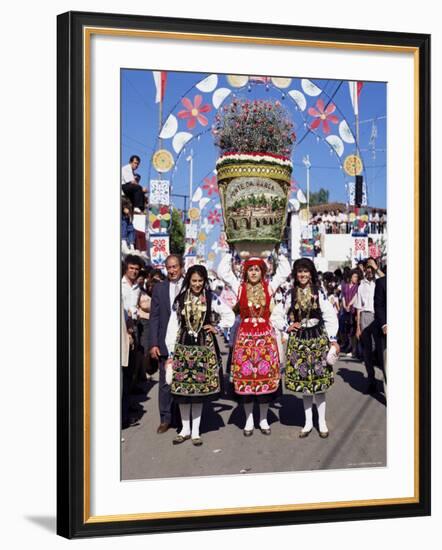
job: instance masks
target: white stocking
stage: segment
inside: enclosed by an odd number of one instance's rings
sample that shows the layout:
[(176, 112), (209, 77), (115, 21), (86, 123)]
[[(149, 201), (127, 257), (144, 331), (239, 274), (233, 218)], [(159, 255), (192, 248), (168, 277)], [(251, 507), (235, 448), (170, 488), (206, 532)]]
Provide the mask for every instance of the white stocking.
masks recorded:
[(260, 408), (260, 427), (263, 429), (268, 429), (269, 427), (267, 416), (269, 405), (269, 403), (260, 403), (259, 410)]
[(182, 431), (178, 434), (182, 436), (186, 436), (190, 435), (190, 407), (191, 407), (190, 403), (188, 404), (180, 404), (179, 406), (182, 422)]
[(326, 408), (326, 397), (325, 393), (320, 393), (315, 395), (315, 400), (318, 413), (318, 417), (319, 429), (322, 432), (328, 432), (328, 430), (325, 418)]
[(312, 413), (313, 396), (311, 395), (304, 395), (303, 397), (303, 401), (305, 416), (305, 424), (302, 430), (303, 432), (307, 432), (311, 430), (313, 426)]
[(244, 403), (244, 407), (246, 419), (246, 423), (244, 429), (249, 431), (254, 429), (254, 425), (253, 412), (253, 401), (251, 402)]
[(200, 426), (202, 411), (203, 403), (193, 403), (192, 406), (192, 438), (199, 438), (200, 434), (199, 435)]

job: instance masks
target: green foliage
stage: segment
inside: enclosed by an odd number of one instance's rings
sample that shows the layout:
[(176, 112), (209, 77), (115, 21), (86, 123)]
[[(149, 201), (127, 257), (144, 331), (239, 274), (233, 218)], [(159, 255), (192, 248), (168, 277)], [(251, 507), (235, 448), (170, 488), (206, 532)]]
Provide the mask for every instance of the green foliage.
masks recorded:
[(173, 207), (171, 215), (170, 236), (170, 252), (176, 254), (183, 255), (185, 248), (185, 227), (181, 215), (180, 211)]
[(318, 192), (314, 192), (310, 193), (310, 206), (313, 206), (323, 204), (328, 204), (329, 202), (329, 190), (327, 190), (323, 188), (321, 188)]

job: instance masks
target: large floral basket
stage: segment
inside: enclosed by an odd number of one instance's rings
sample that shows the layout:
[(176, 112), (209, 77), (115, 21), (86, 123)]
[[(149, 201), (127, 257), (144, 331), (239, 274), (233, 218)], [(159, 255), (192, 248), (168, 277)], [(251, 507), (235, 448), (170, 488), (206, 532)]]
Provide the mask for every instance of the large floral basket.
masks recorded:
[(217, 176), (221, 199), (226, 235), (228, 242), (234, 245), (239, 254), (244, 257), (266, 255), (281, 241), (286, 223), (288, 197), (289, 199), (292, 165), (288, 159), (274, 155), (252, 153), (254, 154), (225, 155), (217, 161)]

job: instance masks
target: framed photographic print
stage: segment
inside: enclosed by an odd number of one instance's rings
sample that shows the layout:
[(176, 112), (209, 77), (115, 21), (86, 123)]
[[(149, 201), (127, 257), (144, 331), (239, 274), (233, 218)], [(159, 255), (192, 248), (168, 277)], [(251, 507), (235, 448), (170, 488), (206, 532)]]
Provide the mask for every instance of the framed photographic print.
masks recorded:
[(429, 35), (106, 14), (71, 12), (58, 16), (58, 533), (67, 538), (429, 515), (430, 509), (430, 43)]

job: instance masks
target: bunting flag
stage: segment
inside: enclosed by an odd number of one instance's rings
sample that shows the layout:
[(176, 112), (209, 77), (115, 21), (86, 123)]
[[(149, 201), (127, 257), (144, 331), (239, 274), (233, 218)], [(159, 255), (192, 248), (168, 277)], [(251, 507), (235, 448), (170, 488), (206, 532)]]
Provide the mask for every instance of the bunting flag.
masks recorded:
[(163, 102), (166, 87), (167, 73), (166, 71), (153, 71), (153, 76), (155, 84), (156, 90), (156, 94), (155, 103)]
[(349, 81), (348, 83), (349, 87), (350, 95), (355, 115), (358, 115), (359, 111), (359, 97), (363, 86), (363, 82), (359, 81)]

